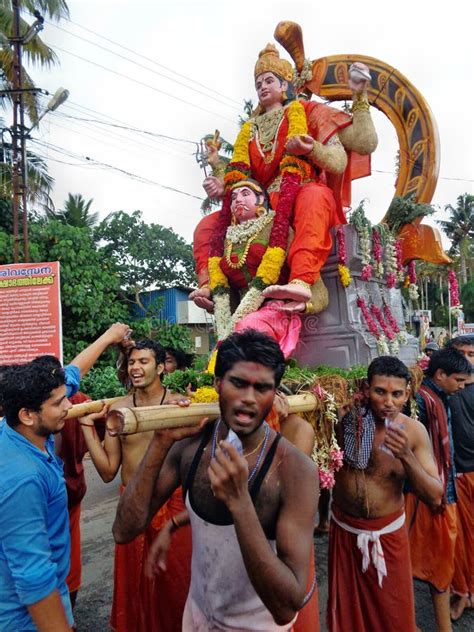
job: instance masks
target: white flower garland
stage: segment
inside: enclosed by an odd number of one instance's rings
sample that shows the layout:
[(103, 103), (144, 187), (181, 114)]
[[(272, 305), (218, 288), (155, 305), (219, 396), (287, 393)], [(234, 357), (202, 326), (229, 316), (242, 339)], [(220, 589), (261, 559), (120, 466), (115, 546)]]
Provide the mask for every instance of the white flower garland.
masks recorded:
[(275, 211), (269, 210), (259, 217), (247, 221), (243, 223), (229, 226), (226, 233), (226, 239), (235, 245), (245, 241), (258, 234), (266, 225), (272, 221), (275, 215)]
[(216, 294), (213, 298), (214, 304), (214, 312), (217, 336), (218, 340), (223, 340), (232, 332), (231, 322), (232, 316), (230, 308), (230, 297), (229, 292)]
[(263, 303), (264, 299), (262, 291), (255, 287), (251, 287), (242, 299), (234, 313), (231, 320), (231, 331), (233, 331), (236, 325), (241, 319), (250, 314), (257, 311)]

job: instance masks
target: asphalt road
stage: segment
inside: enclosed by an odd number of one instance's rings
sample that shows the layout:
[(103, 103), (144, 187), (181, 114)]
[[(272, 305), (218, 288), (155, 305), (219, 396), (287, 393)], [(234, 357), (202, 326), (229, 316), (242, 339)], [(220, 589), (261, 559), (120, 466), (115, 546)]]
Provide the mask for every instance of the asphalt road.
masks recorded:
[[(105, 485), (96, 473), (90, 461), (85, 461), (88, 490), (82, 506), (82, 544), (83, 566), (83, 584), (79, 594), (75, 611), (75, 617), (79, 632), (105, 632), (109, 630), (108, 622), (112, 599), (113, 575), (113, 541), (111, 531), (118, 495), (119, 479)], [(321, 631), (326, 632), (324, 621), (324, 613), (327, 597), (327, 536), (315, 540), (320, 608)], [(417, 623), (422, 632), (436, 632), (428, 587), (420, 582), (415, 581), (415, 596)], [(454, 624), (454, 632), (474, 632), (474, 610), (465, 613), (461, 620)], [(385, 632), (404, 632), (388, 630)]]

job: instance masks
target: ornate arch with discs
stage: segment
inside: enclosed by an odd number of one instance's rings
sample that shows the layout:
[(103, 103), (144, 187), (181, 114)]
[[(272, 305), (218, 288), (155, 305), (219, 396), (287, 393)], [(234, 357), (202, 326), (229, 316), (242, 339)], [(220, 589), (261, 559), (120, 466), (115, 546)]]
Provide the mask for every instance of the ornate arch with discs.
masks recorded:
[[(395, 127), (400, 149), (400, 161), (395, 196), (402, 197), (412, 194), (417, 203), (430, 203), (435, 190), (439, 172), (440, 147), (437, 125), (430, 108), (423, 96), (403, 74), (388, 64), (370, 56), (346, 54), (329, 56), (317, 59), (312, 62), (311, 80), (306, 81), (301, 91), (309, 96), (315, 94), (330, 101), (351, 99), (352, 94), (348, 84), (348, 73), (350, 65), (357, 61), (366, 64), (370, 69), (372, 80), (367, 92), (370, 104), (383, 112)], [(430, 226), (423, 224), (421, 216), (412, 223), (403, 225), (398, 236), (402, 239), (404, 260), (421, 259), (434, 263), (447, 263), (451, 261), (444, 253), (439, 232)], [(275, 39), (289, 52), (295, 63), (297, 70), (301, 72), (305, 59), (301, 28), (294, 22), (280, 22), (275, 31)]]

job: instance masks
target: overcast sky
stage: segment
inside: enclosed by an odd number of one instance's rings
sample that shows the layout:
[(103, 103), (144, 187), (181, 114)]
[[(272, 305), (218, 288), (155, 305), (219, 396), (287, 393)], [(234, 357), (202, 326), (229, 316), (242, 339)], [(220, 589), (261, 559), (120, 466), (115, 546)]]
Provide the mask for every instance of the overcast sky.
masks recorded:
[[(312, 58), (345, 53), (370, 55), (391, 65), (403, 73), (426, 98), (438, 123), (441, 145), (440, 179), (432, 202), (442, 207), (464, 192), (473, 193), (474, 136), (472, 123), (473, 85), (472, 24), (467, 15), (468, 2), (425, 3), (402, 0), (394, 3), (346, 0), (335, 3), (223, 0), (213, 1), (68, 0), (71, 22), (63, 21), (56, 26), (47, 24), (41, 36), (57, 53), (61, 64), (46, 71), (30, 69), (38, 85), (53, 93), (59, 85), (71, 91), (68, 102), (44, 118), (29, 147), (47, 158), (50, 171), (56, 180), (53, 199), (59, 209), (70, 191), (94, 199), (93, 209), (103, 217), (112, 211), (141, 209), (147, 221), (169, 226), (189, 241), (200, 214), (203, 173), (195, 161), (193, 143), (128, 132), (113, 126), (68, 118), (94, 119), (194, 142), (218, 127), (222, 136), (232, 142), (236, 136), (244, 99), (254, 99), (253, 68), (259, 51), (272, 39), (275, 26), (281, 20), (292, 20), (302, 24), (306, 55)], [(395, 131), (384, 115), (376, 111), (374, 115), (380, 141), (372, 162), (373, 175), (354, 184), (353, 204), (366, 197), (368, 214), (372, 221), (381, 220), (394, 194), (394, 172), (397, 143)], [(143, 183), (118, 170), (126, 171), (151, 182)], [(101, 168), (83, 157), (111, 166)]]

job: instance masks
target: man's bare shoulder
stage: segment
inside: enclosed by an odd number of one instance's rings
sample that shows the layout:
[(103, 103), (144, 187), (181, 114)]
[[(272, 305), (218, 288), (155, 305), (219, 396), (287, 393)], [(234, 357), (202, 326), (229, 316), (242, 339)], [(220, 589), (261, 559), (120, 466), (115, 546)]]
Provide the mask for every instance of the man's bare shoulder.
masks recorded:
[(120, 408), (129, 407), (133, 407), (133, 397), (132, 393), (130, 393), (115, 402), (111, 405), (110, 410), (116, 410)]
[(294, 476), (296, 471), (299, 480), (303, 479), (309, 476), (313, 476), (318, 472), (315, 463), (305, 454), (299, 449), (295, 447), (292, 443), (282, 436), (279, 443), (276, 454), (276, 458), (282, 464), (282, 471), (285, 475)]
[(427, 431), (423, 424), (419, 421), (408, 416), (401, 413), (396, 420), (404, 424), (410, 437), (414, 443), (418, 443), (427, 436)]

